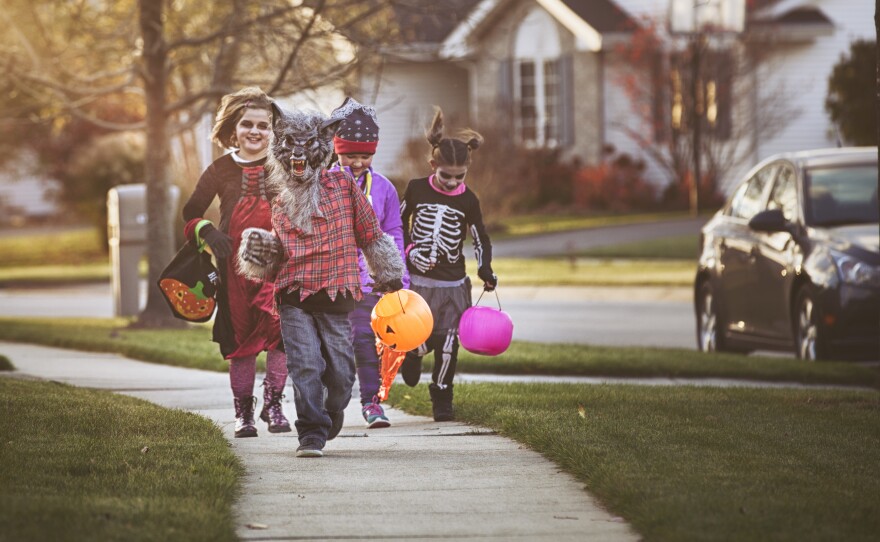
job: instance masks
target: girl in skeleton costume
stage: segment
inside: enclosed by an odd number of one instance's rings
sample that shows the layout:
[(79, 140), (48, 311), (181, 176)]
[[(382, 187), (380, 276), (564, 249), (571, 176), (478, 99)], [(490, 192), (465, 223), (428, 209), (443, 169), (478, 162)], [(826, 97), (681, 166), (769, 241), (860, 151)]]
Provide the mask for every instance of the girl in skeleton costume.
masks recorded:
[[(270, 201), (275, 195), (266, 187), (264, 169), (272, 126), (272, 111), (270, 98), (258, 88), (251, 87), (223, 97), (212, 131), (212, 140), (223, 147), (236, 150), (217, 159), (204, 171), (183, 210), (186, 237), (191, 240), (196, 236), (209, 247), (217, 260), (222, 282), (217, 294), (218, 308), (213, 329), (213, 340), (219, 343), (221, 354), (228, 360), (235, 412), (235, 437), (256, 437), (254, 386), (257, 354), (267, 350), (267, 372), (263, 385), (263, 406), (260, 418), (268, 423), (268, 430), (273, 433), (290, 432), (292, 427), (282, 411), (281, 401), (288, 374), (281, 339), (278, 317), (273, 310), (273, 285), (246, 279), (237, 273), (234, 255), (237, 251), (243, 229), (250, 227), (271, 227)], [(218, 227), (202, 217), (216, 196), (220, 202), (220, 222)]]
[(425, 298), (431, 309), (434, 319), (434, 328), (428, 340), (418, 349), (408, 353), (400, 369), (405, 383), (414, 387), (419, 381), (422, 357), (433, 349), (434, 355), (432, 382), (429, 387), (435, 421), (448, 421), (454, 419), (453, 400), (453, 385), (458, 353), (458, 326), (461, 315), (472, 304), (470, 280), (466, 273), (463, 245), (469, 232), (473, 240), (479, 278), (483, 280), (485, 289), (491, 291), (498, 283), (491, 267), (491, 243), (483, 223), (479, 199), (464, 183), (472, 153), (483, 143), (483, 136), (470, 130), (463, 131), (453, 138), (443, 138), (443, 112), (438, 108), (427, 136), (431, 148), (429, 159), (433, 174), (426, 178), (414, 179), (409, 182), (401, 206), (401, 212), (411, 288)]

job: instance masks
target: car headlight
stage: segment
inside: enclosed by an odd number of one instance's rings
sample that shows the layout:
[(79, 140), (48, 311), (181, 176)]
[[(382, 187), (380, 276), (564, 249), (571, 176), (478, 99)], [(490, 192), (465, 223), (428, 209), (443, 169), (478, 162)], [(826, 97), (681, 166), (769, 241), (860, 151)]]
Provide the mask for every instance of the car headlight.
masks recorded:
[(845, 254), (832, 250), (831, 254), (838, 271), (841, 280), (845, 283), (858, 286), (880, 286), (880, 267), (873, 266), (867, 263)]

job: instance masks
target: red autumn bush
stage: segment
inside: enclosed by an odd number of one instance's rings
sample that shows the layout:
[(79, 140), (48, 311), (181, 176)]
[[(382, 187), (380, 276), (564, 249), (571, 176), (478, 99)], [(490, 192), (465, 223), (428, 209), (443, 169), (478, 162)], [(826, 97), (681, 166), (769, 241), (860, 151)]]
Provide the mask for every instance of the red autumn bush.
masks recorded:
[(604, 160), (598, 165), (581, 168), (574, 174), (573, 200), (575, 205), (584, 209), (623, 212), (657, 208), (656, 188), (644, 179), (645, 164), (625, 153), (615, 155), (613, 149), (608, 149)]

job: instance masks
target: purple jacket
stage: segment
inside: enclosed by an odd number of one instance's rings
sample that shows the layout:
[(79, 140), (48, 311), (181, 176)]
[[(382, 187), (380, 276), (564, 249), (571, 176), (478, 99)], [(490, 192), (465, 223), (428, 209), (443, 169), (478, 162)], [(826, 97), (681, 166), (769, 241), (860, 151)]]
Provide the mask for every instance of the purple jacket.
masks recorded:
[[(405, 266), (405, 259), (402, 222), (400, 212), (400, 201), (395, 187), (386, 177), (376, 172), (370, 166), (369, 171), (372, 178), (371, 188), (368, 198), (378, 219), (379, 225), (383, 232), (387, 233), (393, 237)], [(368, 293), (372, 291), (372, 287), (364, 286), (373, 282), (369, 275), (363, 254), (358, 249), (358, 263), (361, 283), (363, 292)], [(366, 193), (366, 172), (357, 181), (358, 186)], [(404, 266), (404, 274), (402, 278), (404, 288), (409, 288), (410, 282), (408, 272)], [(333, 172), (342, 169), (338, 162), (329, 169)], [(350, 167), (343, 169), (351, 175)]]

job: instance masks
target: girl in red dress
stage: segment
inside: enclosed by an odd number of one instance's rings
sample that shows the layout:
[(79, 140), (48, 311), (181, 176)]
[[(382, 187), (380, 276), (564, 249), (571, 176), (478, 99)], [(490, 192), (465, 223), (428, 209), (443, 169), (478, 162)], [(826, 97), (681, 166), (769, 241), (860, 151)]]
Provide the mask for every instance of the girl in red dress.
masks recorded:
[[(272, 124), (271, 99), (257, 87), (249, 87), (223, 97), (212, 131), (212, 140), (223, 147), (235, 149), (216, 160), (204, 171), (183, 210), (186, 237), (191, 240), (197, 235), (208, 246), (217, 260), (221, 281), (217, 296), (218, 309), (213, 329), (213, 340), (219, 344), (221, 353), (229, 361), (230, 377), (236, 416), (235, 437), (256, 437), (254, 386), (257, 354), (267, 350), (267, 368), (263, 394), (264, 401), (260, 418), (268, 424), (269, 433), (291, 432), (290, 425), (282, 410), (281, 402), (288, 373), (280, 333), (278, 317), (273, 310), (273, 284), (248, 280), (238, 274), (234, 266), (242, 231), (250, 227), (271, 229), (270, 203), (274, 196), (266, 187), (264, 169)], [(215, 226), (202, 217), (216, 196), (220, 199), (220, 224)]]

